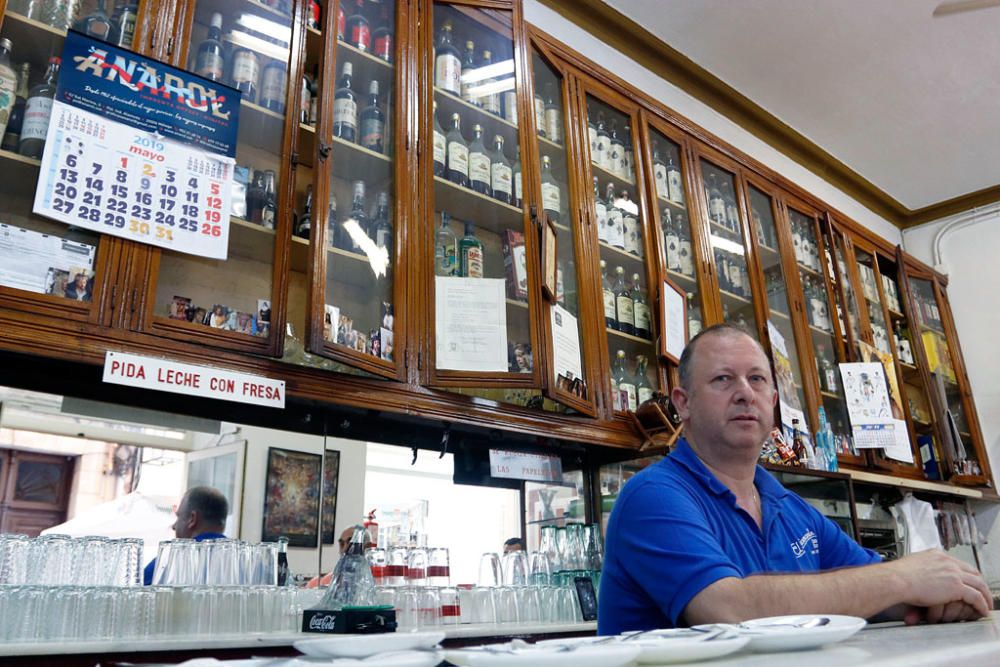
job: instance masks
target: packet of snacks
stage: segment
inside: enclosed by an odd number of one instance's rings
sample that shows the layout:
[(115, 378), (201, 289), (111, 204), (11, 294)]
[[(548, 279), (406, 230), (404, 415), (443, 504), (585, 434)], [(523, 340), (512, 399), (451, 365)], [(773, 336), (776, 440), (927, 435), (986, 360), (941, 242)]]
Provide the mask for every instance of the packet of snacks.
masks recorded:
[(761, 453), (768, 452), (768, 462), (773, 464), (786, 465), (799, 465), (800, 463), (797, 459), (793, 449), (786, 441), (781, 430), (777, 428), (772, 430), (765, 443)]

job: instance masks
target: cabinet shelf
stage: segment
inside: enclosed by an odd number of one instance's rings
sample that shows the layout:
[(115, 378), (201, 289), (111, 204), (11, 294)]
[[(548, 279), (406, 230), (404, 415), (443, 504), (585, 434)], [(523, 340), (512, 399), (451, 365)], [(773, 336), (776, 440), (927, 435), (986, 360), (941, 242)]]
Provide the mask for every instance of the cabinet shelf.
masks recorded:
[(565, 152), (565, 144), (557, 142), (539, 135), (535, 138), (537, 138), (539, 142), (553, 149)]
[(697, 286), (697, 281), (695, 277), (667, 269), (667, 273), (670, 278), (676, 281), (680, 281), (682, 283)]
[(230, 216), (229, 256), (237, 256), (268, 264), (273, 261), (276, 231), (234, 216)]
[(652, 345), (654, 341), (637, 336), (628, 334), (606, 326), (606, 331), (609, 335), (636, 343), (646, 345)]
[(239, 143), (249, 145), (278, 156), (281, 151), (281, 139), (284, 129), (285, 116), (258, 105), (241, 100), (241, 106), (239, 124)]
[[(472, 128), (475, 123), (483, 127), (483, 143), (492, 150), (493, 138), (498, 134), (504, 138), (505, 152), (512, 164), (511, 155), (514, 146), (518, 146), (518, 126), (506, 120), (460, 98), (442, 89), (435, 87), (434, 92), (434, 98), (437, 103), (438, 120), (446, 133), (451, 126), (451, 115), (457, 112), (461, 118), (461, 131), (464, 138), (468, 139), (473, 136)], [(553, 144), (563, 151), (563, 147)]]
[(435, 206), (438, 211), (447, 211), (456, 221), (469, 222), (498, 234), (509, 228), (520, 230), (524, 227), (522, 210), (436, 176), (434, 180), (435, 190)]
[(766, 254), (774, 256), (779, 256), (779, 251), (758, 241), (757, 247), (761, 251)]
[(336, 137), (332, 137), (334, 148), (332, 155), (333, 165), (333, 177), (347, 180), (363, 180), (368, 184), (389, 179), (392, 173), (393, 163), (389, 157), (383, 154), (363, 147), (355, 143)]
[(221, 41), (230, 47), (239, 47), (244, 48), (266, 60), (261, 63), (261, 69), (271, 61), (286, 63), (289, 56), (288, 47), (263, 41), (256, 37), (237, 31), (223, 35)]
[(825, 337), (829, 337), (833, 336), (833, 332), (813, 325), (809, 323), (809, 328), (816, 334), (821, 335)]
[(217, 12), (225, 16), (229, 16), (238, 12), (250, 13), (272, 21), (284, 21), (291, 27), (292, 17), (261, 2), (250, 0), (201, 0), (197, 3), (199, 22), (209, 25), (211, 14)]
[(775, 315), (787, 320), (790, 320), (790, 316), (783, 312), (774, 309), (770, 307), (769, 312), (771, 315)]
[(528, 302), (508, 298), (505, 300), (508, 306), (512, 306), (525, 309), (528, 309), (529, 305)]
[(842, 397), (838, 394), (830, 392), (825, 390), (821, 390), (820, 392), (822, 396), (832, 399), (837, 400), (842, 400)]
[(641, 265), (644, 263), (644, 258), (633, 254), (602, 241), (599, 241), (599, 245), (602, 250), (612, 254), (613, 257), (620, 259), (626, 259)]
[[(607, 183), (610, 182), (614, 183), (616, 196), (620, 196), (621, 192), (625, 190), (631, 190), (635, 188), (635, 182), (628, 179), (624, 179), (592, 161), (591, 164), (592, 176), (597, 176), (599, 180), (600, 190), (603, 196), (606, 191)], [(629, 193), (633, 202), (636, 202), (634, 190)]]
[(29, 61), (34, 69), (44, 69), (49, 57), (61, 55), (62, 45), (67, 31), (60, 30), (39, 21), (31, 19), (13, 11), (7, 10), (4, 15), (3, 30), (4, 36), (12, 40), (15, 50), (13, 54), (16, 61)]
[(818, 278), (822, 279), (822, 275), (820, 272), (797, 261), (796, 265), (800, 271), (800, 272), (814, 276)]
[(720, 294), (727, 299), (736, 303), (740, 305), (752, 305), (752, 303), (749, 299), (732, 293), (724, 290), (720, 290)]
[(658, 194), (657, 197), (657, 201), (663, 204), (669, 205), (672, 208), (680, 212), (687, 214), (687, 209), (685, 205), (669, 199)]
[(709, 221), (710, 232), (718, 232), (723, 235), (728, 240), (737, 239), (737, 243), (742, 243), (741, 234), (739, 230), (732, 230), (725, 226), (713, 221)]

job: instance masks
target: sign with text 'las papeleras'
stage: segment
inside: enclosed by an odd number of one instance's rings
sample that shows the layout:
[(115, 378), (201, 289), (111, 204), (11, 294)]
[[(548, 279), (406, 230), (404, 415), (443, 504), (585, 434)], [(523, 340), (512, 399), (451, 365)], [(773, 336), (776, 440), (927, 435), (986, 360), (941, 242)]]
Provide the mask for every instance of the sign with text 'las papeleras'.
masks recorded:
[(64, 43), (60, 76), (50, 118), (33, 212), (84, 228), (195, 255), (226, 259), (228, 247), (230, 200), (241, 96), (238, 91), (141, 55), (70, 31)]

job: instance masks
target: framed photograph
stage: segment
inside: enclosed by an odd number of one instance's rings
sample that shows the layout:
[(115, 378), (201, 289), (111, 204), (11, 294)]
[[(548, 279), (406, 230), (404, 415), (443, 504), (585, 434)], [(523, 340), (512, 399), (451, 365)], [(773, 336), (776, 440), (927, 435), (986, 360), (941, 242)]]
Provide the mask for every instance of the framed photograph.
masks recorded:
[(191, 307), (191, 298), (175, 295), (170, 305), (169, 316), (170, 319), (181, 320), (188, 320), (188, 312)]
[(336, 450), (326, 450), (323, 464), (322, 509), (322, 544), (327, 545), (335, 544), (337, 539), (335, 532), (336, 522), (336, 515), (339, 480), (340, 452)]
[(684, 291), (670, 280), (665, 279), (661, 288), (661, 298), (660, 347), (659, 353), (662, 358), (679, 365), (680, 357), (688, 341), (687, 330), (686, 295)]
[(288, 538), (290, 546), (316, 548), (319, 535), (319, 518), (322, 470), (322, 455), (276, 448), (269, 448), (268, 456), (261, 541), (272, 542), (283, 536)]
[(557, 283), (558, 279), (557, 254), (557, 236), (555, 224), (547, 218), (542, 230), (542, 255), (543, 263), (542, 286), (543, 294), (548, 301), (555, 303), (557, 299)]
[(68, 272), (68, 281), (65, 285), (64, 290), (65, 297), (71, 299), (79, 301), (91, 301), (94, 279), (94, 271), (90, 269), (82, 267), (71, 267)]

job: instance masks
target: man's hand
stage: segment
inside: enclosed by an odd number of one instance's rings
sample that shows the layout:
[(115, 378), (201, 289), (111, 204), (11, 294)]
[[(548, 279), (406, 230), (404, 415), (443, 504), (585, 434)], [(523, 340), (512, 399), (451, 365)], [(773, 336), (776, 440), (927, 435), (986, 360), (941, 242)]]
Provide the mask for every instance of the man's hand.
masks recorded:
[(980, 573), (973, 567), (940, 551), (934, 550), (914, 554), (884, 565), (901, 581), (904, 603), (927, 609), (922, 619), (913, 619), (913, 614), (907, 614), (905, 620), (909, 623), (920, 620), (932, 623), (971, 620), (988, 615), (993, 606), (991, 593)]

